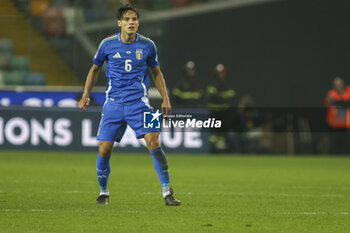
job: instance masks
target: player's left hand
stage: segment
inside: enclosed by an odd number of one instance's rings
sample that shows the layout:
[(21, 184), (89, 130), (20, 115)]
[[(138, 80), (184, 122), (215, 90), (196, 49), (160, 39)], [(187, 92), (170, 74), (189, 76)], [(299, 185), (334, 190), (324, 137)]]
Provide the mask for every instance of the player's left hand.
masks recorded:
[(162, 113), (164, 116), (165, 117), (171, 114), (172, 110), (172, 108), (169, 100), (163, 100), (163, 102), (161, 106), (162, 112)]

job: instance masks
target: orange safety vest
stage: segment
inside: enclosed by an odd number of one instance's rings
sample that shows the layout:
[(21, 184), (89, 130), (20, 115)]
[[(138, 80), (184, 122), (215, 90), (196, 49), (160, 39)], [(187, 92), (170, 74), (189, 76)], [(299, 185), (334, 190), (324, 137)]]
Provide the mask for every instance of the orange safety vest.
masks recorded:
[(335, 101), (350, 101), (350, 86), (347, 86), (342, 94), (338, 93), (337, 91), (333, 89), (329, 91), (325, 101), (325, 103), (327, 107), (327, 121), (330, 127), (333, 128), (350, 128), (350, 108), (348, 107), (336, 106), (331, 104), (329, 98), (331, 98)]

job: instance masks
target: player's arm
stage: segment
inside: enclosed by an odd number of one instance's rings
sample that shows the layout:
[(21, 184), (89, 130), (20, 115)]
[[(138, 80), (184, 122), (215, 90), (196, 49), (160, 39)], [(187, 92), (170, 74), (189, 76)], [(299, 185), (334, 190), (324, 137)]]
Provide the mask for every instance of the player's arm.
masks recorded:
[(101, 68), (102, 67), (94, 64), (93, 64), (89, 71), (89, 72), (86, 79), (84, 91), (81, 99), (78, 104), (78, 108), (84, 110), (85, 112), (87, 106), (90, 104), (90, 99), (89, 97), (92, 90), (98, 78)]
[(159, 66), (158, 66), (154, 68), (150, 68), (153, 79), (156, 87), (163, 99), (162, 106), (161, 105), (162, 111), (162, 113), (166, 115), (170, 115), (172, 110), (169, 97), (168, 94), (166, 85), (163, 74), (162, 73)]

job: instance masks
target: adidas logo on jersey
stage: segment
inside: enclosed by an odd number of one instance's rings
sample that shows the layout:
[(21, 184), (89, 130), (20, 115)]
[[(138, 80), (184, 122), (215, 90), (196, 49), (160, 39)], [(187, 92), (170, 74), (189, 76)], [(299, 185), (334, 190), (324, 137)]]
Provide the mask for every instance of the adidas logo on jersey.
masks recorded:
[(114, 58), (121, 58), (121, 56), (118, 51), (113, 57)]

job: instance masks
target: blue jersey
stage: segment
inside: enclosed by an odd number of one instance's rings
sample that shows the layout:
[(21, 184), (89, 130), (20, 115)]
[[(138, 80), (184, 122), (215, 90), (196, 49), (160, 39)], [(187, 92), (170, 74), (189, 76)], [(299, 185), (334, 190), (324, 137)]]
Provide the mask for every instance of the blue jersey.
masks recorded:
[(154, 68), (159, 65), (156, 47), (152, 40), (139, 34), (136, 34), (136, 40), (132, 43), (124, 43), (120, 37), (120, 33), (102, 39), (93, 61), (95, 65), (102, 66), (105, 60), (106, 62), (106, 73), (107, 79), (106, 97), (111, 98), (115, 101), (120, 103), (127, 102), (142, 98), (148, 98), (149, 80), (148, 67)]

